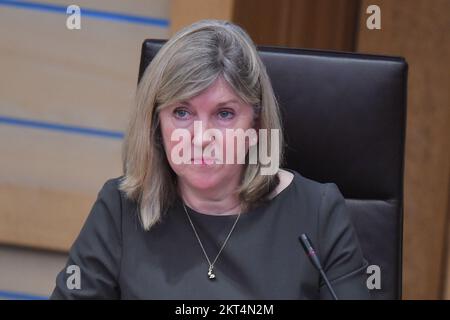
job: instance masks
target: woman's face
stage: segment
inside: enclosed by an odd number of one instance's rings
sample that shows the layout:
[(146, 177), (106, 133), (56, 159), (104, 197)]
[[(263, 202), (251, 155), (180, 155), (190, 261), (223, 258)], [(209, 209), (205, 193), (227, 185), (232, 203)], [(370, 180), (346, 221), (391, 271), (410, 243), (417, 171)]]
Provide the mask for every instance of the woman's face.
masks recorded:
[[(254, 112), (252, 106), (242, 101), (224, 79), (219, 77), (211, 86), (200, 94), (187, 101), (177, 103), (168, 106), (161, 110), (159, 115), (162, 137), (167, 158), (171, 167), (183, 183), (190, 187), (207, 190), (223, 186), (232, 181), (236, 181), (236, 177), (240, 177), (245, 165), (236, 161), (237, 142), (232, 149), (227, 149), (227, 140), (226, 129), (241, 129), (246, 130), (254, 127)], [(176, 132), (184, 132), (189, 134), (189, 139), (184, 140), (184, 147), (190, 147), (190, 163), (180, 163), (174, 157), (173, 150), (180, 150), (181, 141), (180, 137), (171, 139), (172, 135), (176, 129), (183, 129)], [(214, 129), (224, 139), (219, 139), (204, 134), (207, 129)], [(226, 154), (231, 151), (235, 154), (233, 161), (226, 161)], [(176, 155), (189, 156), (183, 148), (180, 152), (175, 152)], [(205, 149), (214, 150), (220, 150), (222, 154), (214, 152), (205, 152)], [(223, 163), (218, 163), (214, 158), (222, 159)], [(248, 142), (244, 148), (246, 153), (248, 149)], [(202, 131), (198, 130), (200, 124)], [(197, 130), (193, 130), (195, 125)]]

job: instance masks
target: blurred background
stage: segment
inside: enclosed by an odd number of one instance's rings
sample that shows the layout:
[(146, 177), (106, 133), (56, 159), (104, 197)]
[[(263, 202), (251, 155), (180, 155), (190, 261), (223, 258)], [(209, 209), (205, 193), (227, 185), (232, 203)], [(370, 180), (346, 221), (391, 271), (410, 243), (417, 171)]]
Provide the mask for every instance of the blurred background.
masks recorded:
[[(56, 275), (64, 266), (69, 248), (76, 237), (101, 187), (107, 179), (121, 175), (121, 144), (137, 82), (141, 44), (145, 38), (166, 39), (181, 28), (197, 20), (209, 18), (231, 20), (246, 29), (256, 44), (404, 56), (409, 65), (407, 127), (405, 164), (404, 219), (403, 294), (404, 299), (450, 299), (450, 40), (450, 0), (126, 0), (76, 0), (0, 1), (0, 299), (47, 299), (54, 286)], [(81, 29), (69, 29), (66, 24), (70, 15), (66, 11), (69, 4), (81, 7)], [(381, 29), (368, 29), (366, 22), (372, 13), (366, 10), (371, 4), (380, 7)]]

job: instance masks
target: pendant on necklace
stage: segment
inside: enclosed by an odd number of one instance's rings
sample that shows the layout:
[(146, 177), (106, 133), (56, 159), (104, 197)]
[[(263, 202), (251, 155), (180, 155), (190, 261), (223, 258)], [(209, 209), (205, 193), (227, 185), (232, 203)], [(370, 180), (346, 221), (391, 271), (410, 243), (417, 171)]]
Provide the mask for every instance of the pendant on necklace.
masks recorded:
[(215, 275), (213, 272), (213, 266), (210, 266), (208, 272), (208, 276), (210, 280), (214, 280), (216, 276)]

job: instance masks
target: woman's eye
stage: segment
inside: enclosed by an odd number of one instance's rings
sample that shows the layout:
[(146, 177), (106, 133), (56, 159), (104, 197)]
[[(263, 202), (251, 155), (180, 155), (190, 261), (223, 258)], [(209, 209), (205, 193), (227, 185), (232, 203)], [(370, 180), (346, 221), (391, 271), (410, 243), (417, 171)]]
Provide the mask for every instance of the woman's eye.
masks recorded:
[(180, 119), (185, 119), (189, 116), (189, 112), (187, 110), (183, 109), (175, 109), (173, 112), (176, 117)]
[(227, 120), (232, 119), (234, 115), (234, 113), (229, 111), (223, 110), (225, 111), (220, 111), (218, 114), (220, 119)]

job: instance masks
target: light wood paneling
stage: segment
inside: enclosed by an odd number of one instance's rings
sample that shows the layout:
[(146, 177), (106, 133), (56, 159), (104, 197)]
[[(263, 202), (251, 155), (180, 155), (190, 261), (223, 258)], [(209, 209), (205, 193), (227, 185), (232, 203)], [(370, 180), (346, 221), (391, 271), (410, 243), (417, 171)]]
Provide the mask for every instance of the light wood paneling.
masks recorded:
[(183, 0), (171, 0), (170, 5), (170, 18), (171, 22), (170, 33), (172, 35), (184, 27), (202, 19), (209, 19), (232, 20), (233, 7), (235, 0), (191, 0), (187, 1)]
[(0, 28), (0, 67), (2, 74), (0, 85), (0, 110), (8, 115), (58, 121), (65, 123), (114, 129), (123, 129), (126, 123), (130, 104), (135, 90), (142, 40), (149, 37), (164, 38), (168, 36), (168, 30), (163, 28), (130, 24), (87, 18), (82, 18), (82, 30), (69, 30), (65, 28), (65, 15), (0, 7), (0, 18), (5, 28)]
[(3, 244), (8, 244), (62, 251), (67, 251), (80, 231), (87, 215), (95, 199), (95, 193), (90, 194), (58, 191), (60, 190), (18, 186), (3, 183), (0, 187), (0, 200), (2, 204), (2, 208), (0, 212), (0, 242)]
[[(136, 87), (141, 45), (145, 38), (167, 38), (170, 30), (166, 27), (121, 22), (112, 20), (104, 20), (83, 16), (83, 8), (96, 9), (108, 12), (168, 19), (169, 4), (166, 0), (148, 1), (90, 1), (82, 0), (75, 3), (81, 7), (81, 30), (67, 30), (66, 25), (66, 15), (48, 12), (0, 6), (0, 116), (36, 120), (60, 124), (118, 131), (125, 130)], [(0, 204), (0, 242), (58, 250), (68, 250), (79, 231), (101, 187), (106, 180), (121, 175), (121, 140), (1, 124), (0, 129)], [(69, 5), (73, 2), (49, 0), (44, 3)]]
[(117, 140), (71, 135), (63, 133), (16, 127), (0, 126), (0, 143), (2, 150), (0, 165), (2, 172), (0, 179), (0, 243), (4, 243), (61, 250), (68, 250), (79, 231), (93, 203), (98, 192), (106, 180), (121, 175), (120, 151), (121, 143)]
[(65, 267), (67, 260), (67, 254), (63, 253), (25, 248), (13, 246), (8, 246), (0, 245), (0, 270), (2, 271), (0, 279), (0, 301), (3, 297), (2, 295), (3, 291), (25, 293), (35, 295), (45, 298), (50, 296), (55, 286), (55, 280), (58, 273)]

